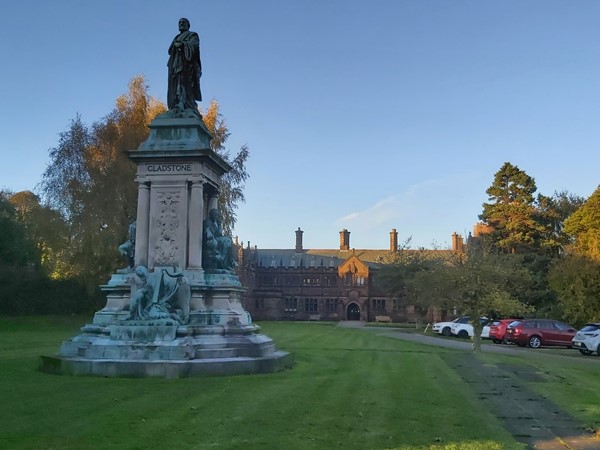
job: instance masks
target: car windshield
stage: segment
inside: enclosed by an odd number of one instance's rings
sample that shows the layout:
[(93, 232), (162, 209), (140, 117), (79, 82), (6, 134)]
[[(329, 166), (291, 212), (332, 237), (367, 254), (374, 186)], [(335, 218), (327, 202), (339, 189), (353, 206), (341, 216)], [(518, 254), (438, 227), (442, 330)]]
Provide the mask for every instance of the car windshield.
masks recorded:
[(468, 317), (464, 316), (460, 316), (451, 321), (450, 323), (466, 323), (468, 321)]
[(515, 321), (511, 322), (508, 326), (511, 327), (515, 327), (521, 323), (521, 321)]
[(586, 332), (594, 332), (599, 330), (600, 328), (600, 324), (587, 324), (579, 331)]

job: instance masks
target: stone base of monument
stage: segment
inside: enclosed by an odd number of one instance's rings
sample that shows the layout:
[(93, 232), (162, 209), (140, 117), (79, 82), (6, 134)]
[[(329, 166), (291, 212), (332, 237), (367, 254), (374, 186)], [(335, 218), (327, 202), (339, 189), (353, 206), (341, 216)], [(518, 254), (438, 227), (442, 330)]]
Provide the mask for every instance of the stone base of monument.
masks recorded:
[(106, 295), (106, 307), (95, 313), (92, 323), (84, 326), (79, 335), (63, 343), (57, 356), (42, 356), (40, 366), (43, 371), (64, 374), (112, 377), (178, 377), (267, 373), (284, 369), (292, 366), (292, 357), (289, 353), (277, 350), (272, 339), (260, 333), (241, 303), (243, 288), (234, 270), (234, 256), (231, 238), (223, 235), (218, 207), (218, 197), (223, 175), (232, 170), (231, 165), (210, 148), (211, 135), (196, 111), (172, 109), (154, 119), (150, 125), (150, 136), (137, 149), (129, 152), (129, 158), (137, 164), (138, 199), (135, 225), (130, 225), (128, 242), (122, 245), (132, 267), (119, 270), (102, 289)]
[(150, 327), (133, 325), (129, 326), (112, 326), (107, 329), (99, 328), (92, 333), (89, 327), (84, 327), (84, 333), (63, 344), (58, 356), (41, 356), (40, 369), (45, 372), (73, 375), (86, 375), (108, 377), (154, 377), (177, 378), (197, 376), (254, 374), (277, 372), (291, 367), (293, 361), (290, 353), (276, 350), (274, 343), (269, 337), (256, 333), (256, 328), (249, 334), (243, 334), (251, 330), (235, 330), (241, 334), (230, 334), (234, 330), (198, 329), (159, 324)]
[(127, 308), (131, 292), (126, 276), (114, 275), (108, 284), (101, 288), (108, 294), (106, 307), (95, 313), (93, 323), (81, 327), (82, 333), (63, 343), (57, 356), (42, 356), (40, 360), (40, 371), (59, 374), (111, 377), (156, 377), (175, 378), (199, 376), (252, 374), (274, 372), (290, 368), (293, 362), (292, 356), (289, 352), (278, 351), (272, 339), (260, 333), (260, 327), (253, 324), (249, 313), (243, 309), (239, 300), (240, 294), (243, 290), (240, 286), (219, 284), (212, 280), (213, 286), (191, 286), (192, 307), (185, 318), (185, 323), (169, 318), (144, 320), (130, 320)]

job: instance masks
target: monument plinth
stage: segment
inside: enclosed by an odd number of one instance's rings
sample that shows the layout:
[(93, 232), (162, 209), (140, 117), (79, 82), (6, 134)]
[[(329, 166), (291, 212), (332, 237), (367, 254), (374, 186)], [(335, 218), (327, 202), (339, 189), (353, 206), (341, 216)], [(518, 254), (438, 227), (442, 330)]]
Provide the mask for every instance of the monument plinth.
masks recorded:
[(243, 374), (272, 372), (290, 367), (293, 359), (289, 353), (277, 350), (272, 339), (263, 335), (241, 303), (244, 288), (235, 273), (234, 251), (230, 237), (223, 235), (218, 208), (218, 199), (222, 176), (232, 169), (230, 165), (210, 148), (211, 136), (196, 109), (190, 107), (200, 90), (180, 83), (190, 83), (190, 76), (181, 76), (187, 56), (194, 60), (194, 33), (189, 32), (189, 22), (182, 18), (179, 33), (171, 46), (169, 93), (169, 110), (151, 122), (149, 138), (128, 155), (137, 165), (138, 198), (136, 222), (130, 226), (130, 239), (118, 248), (130, 260), (130, 266), (113, 274), (107, 284), (100, 287), (108, 298), (105, 307), (94, 315), (93, 322), (82, 327), (82, 333), (63, 343), (57, 356), (41, 356), (41, 369), (47, 372), (112, 377), (176, 377)]

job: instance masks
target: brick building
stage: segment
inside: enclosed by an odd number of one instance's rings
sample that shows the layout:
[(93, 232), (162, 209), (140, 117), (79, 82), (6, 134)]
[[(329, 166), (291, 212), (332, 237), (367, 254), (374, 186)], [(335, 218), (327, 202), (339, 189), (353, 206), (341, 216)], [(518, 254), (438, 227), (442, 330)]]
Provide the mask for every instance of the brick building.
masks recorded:
[[(288, 249), (262, 249), (238, 246), (239, 275), (243, 285), (248, 288), (242, 299), (245, 309), (249, 311), (255, 320), (352, 320), (375, 321), (377, 316), (386, 316), (395, 322), (409, 322), (415, 320), (414, 309), (379, 286), (377, 282), (377, 273), (383, 264), (393, 261), (394, 253), (398, 251), (398, 234), (395, 229), (391, 229), (388, 249), (379, 250), (350, 248), (350, 231), (344, 229), (340, 231), (338, 249), (304, 249), (303, 244), (303, 232), (299, 227), (296, 231), (295, 247)], [(452, 250), (436, 250), (444, 253), (463, 250), (463, 239), (455, 232), (452, 236)], [(440, 319), (439, 312), (432, 310), (427, 318), (431, 321)]]

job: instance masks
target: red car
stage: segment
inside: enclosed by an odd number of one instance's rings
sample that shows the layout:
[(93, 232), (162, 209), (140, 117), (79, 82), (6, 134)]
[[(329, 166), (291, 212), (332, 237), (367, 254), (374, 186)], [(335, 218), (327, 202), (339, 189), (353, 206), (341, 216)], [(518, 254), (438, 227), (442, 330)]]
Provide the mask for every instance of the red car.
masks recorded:
[(577, 331), (571, 326), (555, 320), (545, 319), (525, 319), (513, 321), (507, 328), (505, 338), (515, 343), (520, 346), (528, 346), (532, 348), (538, 348), (541, 346), (564, 346), (570, 348), (572, 347), (572, 340)]
[(518, 319), (501, 319), (493, 322), (489, 325), (490, 329), (489, 334), (489, 338), (493, 340), (494, 343), (498, 344), (503, 343), (507, 344), (511, 342), (505, 337), (507, 326)]

